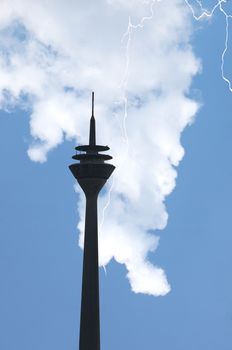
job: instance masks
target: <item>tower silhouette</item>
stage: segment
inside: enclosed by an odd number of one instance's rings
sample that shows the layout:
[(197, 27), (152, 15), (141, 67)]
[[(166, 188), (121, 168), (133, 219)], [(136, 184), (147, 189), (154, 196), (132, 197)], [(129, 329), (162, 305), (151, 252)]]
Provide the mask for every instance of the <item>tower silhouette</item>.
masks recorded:
[(81, 152), (71, 157), (79, 162), (69, 166), (73, 175), (77, 180), (85, 194), (86, 200), (85, 233), (82, 284), (81, 315), (80, 320), (79, 350), (100, 350), (100, 324), (99, 301), (99, 278), (98, 255), (98, 234), (97, 211), (97, 204), (98, 194), (114, 170), (114, 166), (104, 162), (113, 158), (108, 155), (98, 153), (109, 150), (109, 146), (96, 145), (96, 131), (94, 113), (94, 94), (92, 91), (92, 115), (90, 121), (89, 145), (78, 146), (74, 149)]

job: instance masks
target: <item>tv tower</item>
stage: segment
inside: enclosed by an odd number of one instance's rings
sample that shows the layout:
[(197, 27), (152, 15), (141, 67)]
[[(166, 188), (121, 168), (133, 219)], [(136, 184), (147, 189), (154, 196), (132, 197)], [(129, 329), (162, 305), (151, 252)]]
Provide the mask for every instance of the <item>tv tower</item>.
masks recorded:
[(98, 194), (114, 170), (114, 166), (104, 162), (113, 158), (111, 156), (98, 153), (109, 150), (109, 146), (96, 145), (96, 131), (94, 113), (94, 94), (92, 91), (92, 115), (90, 121), (89, 145), (78, 146), (74, 149), (81, 152), (71, 157), (79, 162), (69, 166), (73, 175), (77, 180), (85, 194), (86, 198), (85, 234), (84, 245), (83, 271), (82, 282), (82, 291), (81, 308), (80, 327), (79, 350), (100, 350), (100, 325), (99, 302), (99, 277), (98, 254), (98, 234), (97, 211), (97, 204)]

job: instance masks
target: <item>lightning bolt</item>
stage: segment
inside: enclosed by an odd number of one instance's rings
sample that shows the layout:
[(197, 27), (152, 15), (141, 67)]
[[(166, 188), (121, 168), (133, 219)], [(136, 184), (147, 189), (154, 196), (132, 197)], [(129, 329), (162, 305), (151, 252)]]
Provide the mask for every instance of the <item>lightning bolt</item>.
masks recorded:
[(224, 15), (225, 19), (225, 34), (224, 49), (221, 56), (221, 75), (222, 79), (226, 82), (231, 93), (232, 91), (232, 85), (230, 80), (226, 77), (224, 68), (225, 64), (225, 57), (228, 49), (229, 33), (229, 21), (232, 17), (232, 15), (229, 15), (224, 9), (222, 4), (226, 4), (229, 0), (219, 0), (213, 7), (210, 11), (204, 8), (202, 4), (202, 1), (196, 0), (196, 1), (199, 6), (201, 10), (201, 13), (198, 17), (195, 13), (194, 9), (191, 5), (188, 0), (185, 0), (185, 2), (190, 9), (195, 20), (198, 21), (204, 18), (209, 17), (207, 18), (212, 17), (217, 9)]
[[(139, 23), (135, 24), (132, 23), (131, 16), (129, 16), (127, 30), (123, 35), (121, 41), (122, 45), (126, 40), (125, 51), (125, 69), (123, 78), (119, 87), (123, 92), (122, 102), (124, 113), (122, 123), (122, 138), (126, 145), (125, 155), (121, 163), (117, 169), (118, 172), (124, 164), (127, 155), (130, 147), (127, 130), (126, 123), (128, 116), (128, 107), (127, 86), (129, 77), (130, 57), (130, 49), (133, 32), (138, 29), (142, 29), (148, 20), (149, 21), (153, 19), (154, 13), (154, 5), (162, 0), (145, 0), (141, 3), (150, 5), (150, 15), (142, 17)], [(226, 54), (228, 49), (229, 33), (229, 20), (232, 16), (227, 13), (223, 8), (223, 4), (225, 4), (230, 0), (218, 0), (211, 10), (205, 9), (200, 0), (196, 0), (196, 2), (200, 8), (201, 11), (199, 15), (196, 15), (194, 8), (191, 4), (189, 0), (184, 0), (184, 1), (190, 10), (194, 19), (197, 21), (199, 21), (205, 18), (211, 18), (214, 14), (217, 9), (222, 12), (225, 17), (225, 36), (224, 49), (221, 56), (221, 74), (222, 78), (228, 85), (230, 91), (232, 92), (232, 85), (230, 80), (226, 76), (224, 71), (225, 59)], [(108, 193), (108, 197), (107, 202), (104, 207), (102, 211), (102, 217), (100, 225), (100, 235), (103, 227), (107, 209), (110, 205), (112, 192), (115, 184), (115, 180), (116, 172), (112, 178), (112, 182)], [(106, 274), (106, 269), (104, 265), (103, 267)]]
[[(155, 3), (162, 0), (157, 0), (145, 1), (145, 0), (141, 3), (150, 5), (150, 15), (142, 17), (139, 23), (133, 24), (131, 20), (131, 16), (129, 16), (127, 30), (123, 35), (121, 41), (122, 45), (126, 39), (125, 52), (125, 68), (124, 75), (120, 84), (119, 89), (123, 91), (122, 103), (124, 112), (123, 116), (122, 125), (122, 138), (126, 145), (126, 149), (124, 157), (116, 171), (120, 171), (124, 163), (129, 151), (129, 140), (127, 130), (126, 123), (128, 116), (128, 107), (127, 86), (129, 75), (130, 57), (130, 53), (131, 40), (133, 31), (139, 28), (143, 28), (146, 21), (152, 20), (154, 13), (154, 7)], [(115, 177), (117, 173), (115, 173), (112, 178), (112, 182), (108, 193), (108, 197), (107, 202), (104, 207), (102, 211), (102, 217), (100, 225), (99, 235), (101, 235), (103, 225), (105, 220), (106, 212), (110, 204), (111, 200), (111, 196), (115, 183)], [(107, 273), (106, 268), (103, 264), (103, 268), (106, 275)]]
[(195, 20), (199, 21), (201, 19), (205, 17), (212, 17), (212, 16), (217, 8), (220, 7), (221, 3), (223, 3), (227, 1), (225, 0), (219, 0), (212, 9), (213, 10), (209, 11), (203, 7), (202, 2), (198, 0), (196, 1), (198, 5), (199, 5), (201, 10), (201, 13), (198, 17), (195, 13), (194, 9), (188, 0), (184, 0), (187, 5), (190, 9)]
[(220, 6), (220, 11), (224, 14), (226, 22), (226, 27), (225, 44), (224, 49), (221, 58), (221, 74), (223, 79), (228, 85), (230, 92), (232, 92), (231, 81), (225, 76), (224, 69), (224, 64), (225, 56), (227, 52), (228, 48), (229, 32), (229, 19), (232, 18), (232, 16), (227, 14), (222, 7), (221, 3)]

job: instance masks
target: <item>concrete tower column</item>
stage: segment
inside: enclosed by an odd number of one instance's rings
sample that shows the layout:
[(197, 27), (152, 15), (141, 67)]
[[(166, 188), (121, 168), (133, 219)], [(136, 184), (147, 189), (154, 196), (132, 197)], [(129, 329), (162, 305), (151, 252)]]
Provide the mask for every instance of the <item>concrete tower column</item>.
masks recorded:
[(114, 166), (105, 162), (113, 157), (98, 152), (110, 150), (108, 146), (104, 146), (96, 145), (96, 137), (94, 113), (94, 93), (92, 93), (92, 114), (90, 122), (89, 145), (76, 147), (75, 150), (83, 152), (71, 157), (80, 163), (71, 164), (69, 168), (81, 187), (85, 194), (86, 200), (85, 230), (82, 287), (80, 327), (79, 350), (100, 350), (100, 324), (99, 301), (99, 278), (98, 255), (98, 233), (97, 204), (98, 194), (115, 168)]

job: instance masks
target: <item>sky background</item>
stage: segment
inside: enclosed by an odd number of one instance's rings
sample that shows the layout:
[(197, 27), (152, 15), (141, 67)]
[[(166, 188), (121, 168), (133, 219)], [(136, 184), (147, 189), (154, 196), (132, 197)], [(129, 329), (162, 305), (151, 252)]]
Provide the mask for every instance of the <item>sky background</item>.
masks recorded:
[[(102, 349), (193, 350), (232, 350), (232, 311), (231, 250), (232, 242), (231, 205), (232, 189), (231, 185), (232, 171), (231, 158), (232, 140), (231, 136), (232, 124), (231, 111), (232, 95), (222, 78), (220, 68), (225, 39), (225, 18), (218, 10), (211, 21), (203, 23), (193, 22), (195, 28), (191, 41), (195, 53), (202, 63), (202, 72), (193, 79), (191, 93), (202, 104), (194, 122), (183, 131), (181, 138), (185, 151), (185, 155), (179, 166), (175, 190), (165, 199), (169, 217), (167, 226), (156, 234), (162, 238), (155, 254), (149, 253), (149, 261), (164, 269), (172, 290), (164, 296), (155, 297), (150, 295), (133, 293), (126, 277), (126, 267), (112, 260), (106, 267), (106, 275), (102, 267), (100, 272), (101, 298), (101, 335)], [(28, 121), (31, 111), (24, 111), (16, 106), (10, 112), (0, 111), (1, 188), (0, 235), (0, 274), (1, 278), (0, 301), (0, 349), (5, 350), (49, 350), (78, 349), (80, 295), (83, 251), (78, 247), (78, 231), (77, 194), (74, 190), (74, 180), (68, 168), (76, 141), (66, 141), (49, 153), (49, 161), (44, 163), (32, 162), (27, 154), (30, 131)], [(229, 64), (230, 60), (228, 54), (225, 67), (228, 78), (232, 73)]]

